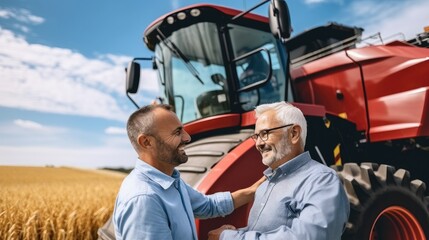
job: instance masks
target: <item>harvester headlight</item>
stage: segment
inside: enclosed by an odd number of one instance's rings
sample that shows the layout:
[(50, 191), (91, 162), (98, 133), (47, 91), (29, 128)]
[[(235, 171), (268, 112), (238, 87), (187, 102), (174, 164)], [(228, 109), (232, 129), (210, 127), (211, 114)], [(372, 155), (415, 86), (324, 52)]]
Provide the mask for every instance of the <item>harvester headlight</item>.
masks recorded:
[(190, 12), (191, 16), (196, 17), (198, 17), (201, 13), (202, 12), (198, 9), (192, 9)]
[(186, 14), (184, 12), (180, 12), (177, 14), (177, 18), (180, 20), (184, 20), (186, 18)]
[(172, 16), (168, 16), (170, 17), (167, 17), (166, 21), (167, 19), (167, 23), (172, 24), (174, 23), (174, 18)]

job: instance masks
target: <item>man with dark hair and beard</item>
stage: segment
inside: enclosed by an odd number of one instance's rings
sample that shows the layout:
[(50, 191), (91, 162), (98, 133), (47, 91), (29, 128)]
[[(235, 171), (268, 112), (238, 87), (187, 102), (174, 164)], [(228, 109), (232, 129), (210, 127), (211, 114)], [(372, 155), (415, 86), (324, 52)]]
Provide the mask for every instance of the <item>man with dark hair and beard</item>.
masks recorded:
[(184, 129), (180, 121), (168, 105), (159, 104), (145, 106), (132, 114), (129, 118), (127, 124), (127, 132), (131, 143), (138, 155), (135, 167), (131, 173), (124, 179), (116, 200), (113, 217), (116, 239), (187, 239), (197, 239), (194, 217), (201, 218), (210, 218), (230, 214), (234, 209), (252, 201), (257, 187), (264, 181), (264, 177), (250, 187), (233, 192), (222, 192), (209, 195), (203, 195), (188, 185), (180, 178), (180, 173), (174, 168), (183, 163), (187, 162), (188, 158), (184, 150), (185, 144), (191, 141), (191, 137)]
[(251, 136), (255, 140), (257, 149), (261, 154), (263, 163), (269, 167), (264, 173), (268, 180), (260, 185), (255, 194), (255, 200), (250, 211), (247, 227), (239, 229), (231, 229), (231, 225), (226, 225), (209, 232), (209, 240), (220, 239), (230, 240), (279, 239), (339, 240), (347, 222), (350, 210), (348, 200), (342, 185), (334, 170), (311, 159), (310, 154), (304, 150), (307, 131), (307, 124), (303, 114), (297, 107), (285, 102), (259, 105), (255, 110), (257, 120), (255, 126), (255, 134)]

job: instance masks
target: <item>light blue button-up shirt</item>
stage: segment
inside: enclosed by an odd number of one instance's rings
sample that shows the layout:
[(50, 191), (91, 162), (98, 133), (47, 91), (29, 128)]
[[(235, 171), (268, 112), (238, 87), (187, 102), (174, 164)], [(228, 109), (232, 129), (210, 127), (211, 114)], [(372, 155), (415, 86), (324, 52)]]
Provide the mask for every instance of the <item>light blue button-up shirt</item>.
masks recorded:
[(311, 159), (309, 153), (305, 152), (274, 170), (268, 169), (264, 172), (268, 179), (257, 189), (253, 206), (250, 212), (247, 227), (237, 230), (224, 230), (221, 235), (221, 240), (244, 239), (274, 239), (301, 240), (308, 239), (333, 240), (340, 239), (350, 212), (349, 202), (342, 185), (334, 170)]
[(172, 176), (167, 175), (141, 160), (137, 160), (135, 168), (124, 180), (117, 197), (113, 217), (116, 239), (151, 239), (162, 240), (166, 239), (185, 240), (197, 239), (194, 217), (201, 218), (207, 218), (228, 215), (234, 210), (231, 194), (228, 192), (217, 193), (212, 195), (204, 195), (195, 190), (184, 182), (180, 177), (180, 173), (175, 169)]

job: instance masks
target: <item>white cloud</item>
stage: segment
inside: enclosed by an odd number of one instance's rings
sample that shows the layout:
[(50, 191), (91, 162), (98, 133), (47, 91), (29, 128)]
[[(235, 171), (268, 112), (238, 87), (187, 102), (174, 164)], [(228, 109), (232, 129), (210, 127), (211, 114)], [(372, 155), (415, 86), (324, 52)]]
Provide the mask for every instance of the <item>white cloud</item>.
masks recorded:
[(19, 146), (0, 146), (0, 165), (37, 166), (44, 166), (48, 165), (61, 166), (70, 166), (88, 168), (113, 167), (133, 167), (137, 157), (136, 154), (130, 145), (126, 147), (118, 147), (110, 146), (94, 148), (79, 148), (78, 150), (71, 148), (51, 147), (47, 146), (43, 147)]
[(154, 92), (158, 92), (158, 88), (157, 75), (155, 71), (151, 69), (141, 69), (141, 78), (140, 76), (141, 82), (144, 82), (144, 84), (140, 84), (140, 89), (143, 89), (147, 91)]
[(109, 127), (105, 129), (105, 133), (107, 134), (118, 135), (123, 135), (127, 134), (127, 133), (125, 128), (113, 127)]
[(8, 11), (4, 9), (0, 8), (0, 18), (9, 18), (10, 16), (8, 15), (10, 15), (9, 11)]
[[(9, 124), (0, 124), (0, 132), (3, 138), (0, 138), (0, 165), (21, 165), (43, 166), (47, 165), (62, 166), (69, 166), (89, 168), (110, 167), (132, 167), (136, 159), (136, 154), (129, 141), (126, 135), (102, 135), (100, 136), (77, 129), (69, 129), (52, 126), (29, 120), (17, 119)], [(119, 133), (122, 129), (118, 127), (111, 127), (105, 131)]]
[(388, 1), (384, 0), (380, 1), (367, 0), (365, 1), (353, 1), (347, 12), (348, 15), (353, 17), (356, 26), (362, 27), (365, 29), (364, 36), (368, 36), (380, 32), (383, 38), (387, 38), (393, 35), (398, 37), (402, 34), (408, 39), (415, 37), (417, 33), (423, 32), (423, 27), (429, 25), (429, 14), (427, 14), (429, 7), (429, 1), (425, 0), (403, 1)]
[[(0, 49), (0, 71), (2, 75), (0, 82), (0, 106), (47, 112), (88, 116), (119, 120), (123, 121), (129, 113), (131, 106), (125, 96), (125, 74), (124, 70), (127, 62), (131, 57), (107, 54), (100, 56), (96, 59), (90, 59), (77, 52), (68, 49), (51, 47), (38, 44), (31, 44), (21, 37), (6, 29), (0, 28), (0, 46), (5, 46)], [(142, 69), (142, 74), (145, 81), (141, 89), (151, 92), (155, 92), (157, 88), (156, 76), (153, 72)], [(150, 99), (144, 99), (148, 104)]]
[[(9, 126), (8, 128), (9, 132), (4, 129), (7, 127), (2, 127), (0, 128), (0, 132), (4, 134), (9, 133), (9, 134), (12, 132), (14, 136), (18, 136), (24, 134), (28, 134), (28, 131), (33, 131), (37, 132), (42, 133), (46, 136), (46, 134), (56, 135), (60, 133), (64, 133), (68, 131), (67, 129), (63, 128), (44, 125), (40, 123), (30, 120), (19, 119), (15, 119), (13, 122), (13, 126)], [(19, 127), (17, 128), (14, 127)]]
[(14, 119), (0, 124), (0, 135), (2, 136), (0, 139), (0, 146), (5, 144), (12, 146), (41, 146), (45, 145), (53, 147), (54, 146), (62, 146), (67, 145), (78, 146), (81, 141), (76, 135), (81, 134), (74, 130), (68, 129), (68, 128), (50, 125), (26, 119)]
[(121, 65), (121, 66), (126, 64), (131, 60), (129, 56), (121, 56), (110, 54), (105, 54), (103, 55), (99, 55), (99, 58), (102, 60), (110, 62), (115, 65)]
[(15, 121), (14, 119), (14, 124), (20, 127), (28, 129), (37, 130), (41, 130), (45, 128), (40, 124), (36, 122), (28, 120), (16, 119)]
[(3, 8), (0, 8), (0, 18), (9, 19), (13, 19), (23, 23), (36, 24), (41, 24), (46, 20), (42, 17), (34, 15), (29, 11), (26, 9)]
[(30, 29), (26, 26), (19, 24), (14, 24), (13, 26), (18, 29), (24, 33), (29, 33), (30, 31)]

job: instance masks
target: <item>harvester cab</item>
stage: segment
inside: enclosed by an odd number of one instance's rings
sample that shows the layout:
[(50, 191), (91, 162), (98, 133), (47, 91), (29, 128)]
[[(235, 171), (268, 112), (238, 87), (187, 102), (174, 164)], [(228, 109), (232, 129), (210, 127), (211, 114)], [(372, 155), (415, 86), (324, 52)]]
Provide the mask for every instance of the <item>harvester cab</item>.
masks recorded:
[[(285, 95), (287, 87), (287, 64), (288, 58), (280, 40), (271, 34), (268, 19), (249, 13), (253, 9), (243, 12), (212, 5), (200, 4), (177, 10), (160, 18), (147, 28), (144, 34), (144, 40), (148, 48), (154, 52), (153, 65), (158, 72), (160, 94), (159, 101), (173, 106), (178, 116), (185, 123), (221, 114), (232, 113), (240, 113), (252, 110), (256, 105), (271, 102), (287, 99)], [(143, 60), (148, 60), (152, 58), (141, 59), (137, 58), (128, 65), (127, 78), (127, 93), (135, 93), (139, 84), (138, 61)], [(276, 7), (270, 11), (288, 15), (287, 7), (283, 1), (276, 2), (281, 7)], [(291, 25), (277, 18), (272, 28), (279, 29), (275, 26)], [(283, 32), (277, 33), (283, 36), (288, 35)], [(286, 16), (280, 19), (290, 19)]]

